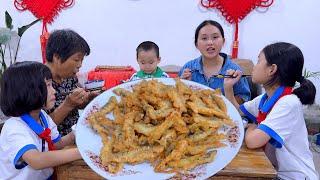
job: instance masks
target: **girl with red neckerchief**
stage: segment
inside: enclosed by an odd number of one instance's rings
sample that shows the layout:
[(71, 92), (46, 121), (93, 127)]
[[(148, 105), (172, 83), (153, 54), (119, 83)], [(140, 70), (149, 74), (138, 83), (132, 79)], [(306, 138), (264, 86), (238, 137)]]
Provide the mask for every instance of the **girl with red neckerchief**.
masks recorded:
[(61, 137), (57, 129), (57, 126), (47, 113), (43, 109), (53, 108), (55, 101), (55, 91), (52, 85), (52, 75), (48, 67), (38, 62), (26, 61), (13, 64), (4, 72), (1, 81), (0, 101), (1, 109), (6, 116), (12, 116), (5, 123), (1, 132), (0, 139), (0, 179), (33, 179), (37, 180), (44, 179), (51, 179), (53, 174), (53, 167), (76, 160), (81, 159), (81, 156), (77, 148), (63, 149), (63, 147), (74, 144), (75, 134), (72, 132), (65, 136)]
[[(232, 102), (242, 115), (246, 116), (254, 123), (249, 123), (245, 135), (245, 142), (248, 148), (254, 149), (264, 147), (266, 154), (277, 170), (277, 179), (306, 179), (315, 180), (319, 179), (318, 173), (316, 172), (311, 151), (309, 149), (308, 136), (306, 126), (303, 115), (302, 104), (313, 104), (315, 97), (316, 89), (312, 82), (304, 78), (302, 75), (304, 60), (303, 54), (299, 48), (289, 43), (279, 42), (267, 46), (260, 52), (257, 64), (254, 66), (252, 74), (252, 82), (263, 85), (266, 93), (257, 97), (251, 101), (239, 105), (234, 97), (233, 86), (241, 77), (241, 71), (229, 70), (227, 73), (237, 78), (226, 78), (224, 82), (225, 96)], [(300, 82), (300, 87), (294, 88), (296, 82)]]

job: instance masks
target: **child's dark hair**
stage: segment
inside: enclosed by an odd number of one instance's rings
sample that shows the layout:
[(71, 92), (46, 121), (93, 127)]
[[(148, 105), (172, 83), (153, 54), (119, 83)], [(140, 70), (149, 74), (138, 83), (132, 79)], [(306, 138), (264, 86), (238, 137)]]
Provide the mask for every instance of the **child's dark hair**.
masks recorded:
[(56, 53), (61, 59), (62, 63), (66, 61), (69, 57), (76, 53), (80, 52), (84, 54), (86, 56), (90, 54), (90, 48), (88, 44), (84, 38), (83, 38), (77, 33), (71, 30), (67, 29), (62, 29), (64, 30), (57, 30), (53, 31), (49, 37), (46, 47), (46, 59), (49, 63), (53, 61), (53, 57)]
[(224, 40), (224, 31), (222, 27), (218, 22), (211, 20), (207, 20), (203, 21), (200, 25), (199, 23), (198, 27), (196, 28), (195, 35), (194, 43), (196, 47), (197, 45), (199, 33), (202, 28), (207, 25), (211, 25), (214, 26), (219, 29), (220, 32)]
[(316, 89), (313, 83), (309, 80), (304, 78), (302, 74), (304, 61), (303, 53), (301, 51), (298, 47), (292, 44), (284, 42), (279, 42), (277, 43), (271, 44), (265, 47), (262, 51), (264, 54), (269, 65), (273, 64), (277, 65), (277, 71), (275, 75), (271, 81), (270, 80), (271, 84), (278, 83), (283, 86), (295, 87), (296, 82), (300, 82), (300, 87), (294, 89), (293, 93), (297, 95), (302, 103), (303, 104), (313, 104), (315, 99)]
[(157, 44), (151, 41), (145, 41), (141, 43), (140, 43), (136, 49), (136, 56), (138, 59), (138, 53), (143, 50), (144, 51), (155, 50), (156, 54), (156, 56), (159, 58), (160, 57), (159, 48)]
[(19, 62), (12, 65), (4, 72), (1, 80), (1, 84), (0, 101), (1, 109), (6, 116), (12, 116), (16, 117), (20, 116), (25, 113), (29, 113), (30, 111), (42, 108), (45, 104), (47, 100), (47, 87), (44, 79), (52, 79), (52, 75), (50, 69), (46, 66), (38, 62), (26, 61), (24, 62)]

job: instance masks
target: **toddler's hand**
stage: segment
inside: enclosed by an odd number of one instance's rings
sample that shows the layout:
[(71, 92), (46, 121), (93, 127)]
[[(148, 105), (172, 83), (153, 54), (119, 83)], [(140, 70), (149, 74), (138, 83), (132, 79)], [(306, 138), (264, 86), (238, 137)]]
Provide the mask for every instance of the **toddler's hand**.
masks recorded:
[(192, 73), (190, 69), (188, 68), (184, 69), (184, 70), (181, 76), (179, 77), (182, 79), (192, 80), (191, 79)]
[(234, 85), (235, 84), (239, 81), (242, 75), (242, 72), (240, 70), (236, 70), (231, 69), (227, 70), (227, 75), (231, 75), (236, 78), (224, 78), (224, 87), (227, 88), (232, 88)]

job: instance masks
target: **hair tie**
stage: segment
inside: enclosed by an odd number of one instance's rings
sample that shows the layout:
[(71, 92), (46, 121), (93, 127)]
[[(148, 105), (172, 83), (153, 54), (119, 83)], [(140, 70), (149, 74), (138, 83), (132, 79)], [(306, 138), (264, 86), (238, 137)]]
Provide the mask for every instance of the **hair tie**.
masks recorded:
[(301, 76), (298, 81), (300, 83), (301, 83), (305, 80), (304, 76)]

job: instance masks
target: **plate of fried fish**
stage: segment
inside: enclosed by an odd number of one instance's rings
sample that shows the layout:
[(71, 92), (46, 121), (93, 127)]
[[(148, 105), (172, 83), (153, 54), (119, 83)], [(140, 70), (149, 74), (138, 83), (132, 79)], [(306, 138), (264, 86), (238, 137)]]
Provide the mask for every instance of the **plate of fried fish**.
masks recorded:
[(240, 149), (244, 135), (244, 130), (241, 117), (235, 107), (222, 95), (220, 89), (214, 90), (208, 87), (191, 81), (167, 78), (156, 78), (154, 79), (139, 80), (125, 83), (103, 92), (87, 105), (78, 121), (76, 129), (76, 143), (85, 162), (98, 174), (107, 179), (205, 179), (214, 175), (231, 162)]

